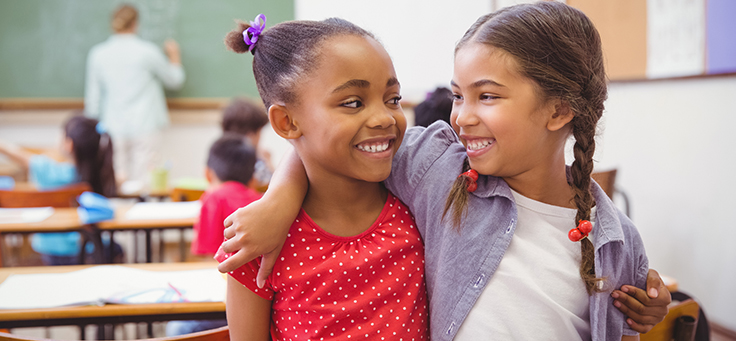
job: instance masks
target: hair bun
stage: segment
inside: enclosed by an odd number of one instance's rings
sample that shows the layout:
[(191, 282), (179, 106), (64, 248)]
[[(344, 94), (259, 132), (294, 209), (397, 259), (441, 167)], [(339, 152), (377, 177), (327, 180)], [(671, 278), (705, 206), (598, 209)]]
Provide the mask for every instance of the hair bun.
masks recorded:
[(244, 22), (237, 20), (237, 28), (229, 32), (225, 37), (224, 42), (228, 49), (234, 52), (239, 53), (243, 53), (248, 52), (249, 46), (245, 42), (243, 38), (243, 32), (251, 26)]

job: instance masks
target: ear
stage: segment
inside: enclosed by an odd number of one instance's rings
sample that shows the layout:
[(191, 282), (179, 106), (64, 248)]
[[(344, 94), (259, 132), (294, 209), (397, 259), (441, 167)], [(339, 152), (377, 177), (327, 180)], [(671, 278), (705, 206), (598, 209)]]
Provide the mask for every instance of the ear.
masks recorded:
[(295, 139), (301, 137), (302, 135), (297, 123), (294, 119), (292, 114), (285, 105), (274, 104), (269, 107), (268, 114), (270, 123), (276, 134), (286, 139)]
[(574, 112), (572, 111), (568, 102), (559, 99), (555, 99), (549, 103), (551, 111), (551, 115), (547, 122), (547, 129), (551, 131), (557, 131), (561, 129), (567, 125), (574, 117)]
[(209, 167), (205, 167), (205, 175), (206, 179), (209, 184), (213, 184), (213, 182), (217, 179), (215, 175), (213, 170)]

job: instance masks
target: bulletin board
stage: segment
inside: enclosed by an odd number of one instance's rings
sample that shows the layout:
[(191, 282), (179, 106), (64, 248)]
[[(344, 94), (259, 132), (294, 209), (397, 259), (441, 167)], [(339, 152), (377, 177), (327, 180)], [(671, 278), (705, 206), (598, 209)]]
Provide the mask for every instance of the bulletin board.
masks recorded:
[(567, 4), (580, 9), (589, 16), (596, 26), (601, 36), (608, 75), (611, 80), (634, 80), (708, 76), (736, 73), (736, 19), (736, 1), (730, 0), (621, 0), (611, 1), (589, 0), (566, 0)]

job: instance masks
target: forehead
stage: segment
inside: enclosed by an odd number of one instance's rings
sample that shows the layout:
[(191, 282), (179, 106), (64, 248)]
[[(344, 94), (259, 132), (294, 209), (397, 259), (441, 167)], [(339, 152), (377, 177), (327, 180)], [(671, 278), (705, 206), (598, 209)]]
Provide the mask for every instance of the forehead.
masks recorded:
[(345, 80), (356, 79), (369, 80), (372, 85), (374, 81), (379, 82), (382, 87), (388, 79), (395, 76), (395, 71), (391, 60), (385, 49), (374, 38), (354, 35), (340, 35), (328, 39), (322, 42), (320, 49), (318, 66), (313, 74), (312, 78), (320, 78), (327, 82), (344, 82)]
[(531, 83), (532, 81), (521, 74), (519, 64), (515, 58), (510, 54), (503, 50), (487, 44), (471, 42), (460, 48), (455, 55), (453, 81), (462, 87), (463, 83), (469, 84), (482, 79), (487, 79), (492, 80), (500, 84), (509, 85), (517, 83)]

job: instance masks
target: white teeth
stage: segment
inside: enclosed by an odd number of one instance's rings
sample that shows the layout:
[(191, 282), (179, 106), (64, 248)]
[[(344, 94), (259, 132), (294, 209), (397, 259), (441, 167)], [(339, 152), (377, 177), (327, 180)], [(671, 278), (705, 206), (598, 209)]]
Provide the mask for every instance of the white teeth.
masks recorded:
[(367, 152), (373, 153), (382, 152), (388, 149), (390, 143), (386, 142), (384, 143), (379, 144), (363, 145), (357, 145), (357, 148), (362, 151)]
[(492, 143), (492, 140), (484, 140), (482, 141), (478, 141), (468, 142), (467, 147), (467, 149), (472, 150), (478, 150), (484, 148), (488, 146)]

